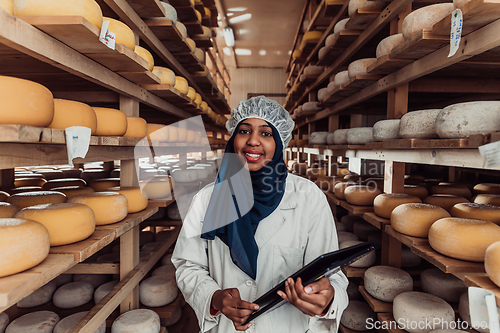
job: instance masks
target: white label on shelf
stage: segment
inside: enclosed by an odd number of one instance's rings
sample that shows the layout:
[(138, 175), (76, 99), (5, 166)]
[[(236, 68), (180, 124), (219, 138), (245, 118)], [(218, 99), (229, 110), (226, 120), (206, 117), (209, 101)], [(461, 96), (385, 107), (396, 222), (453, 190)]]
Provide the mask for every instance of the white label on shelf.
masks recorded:
[(492, 168), (498, 166), (500, 166), (500, 141), (495, 142), (483, 145), (479, 147), (478, 146), (479, 152), (483, 158), (483, 167), (486, 168)]
[(499, 333), (499, 318), (497, 310), (496, 302), (494, 293), (492, 291), (476, 287), (468, 287), (469, 304), (470, 320), (473, 328), (488, 328), (491, 333)]
[(66, 141), (69, 165), (73, 167), (73, 159), (78, 157), (85, 158), (89, 148), (91, 133), (91, 129), (86, 127), (78, 126), (73, 126), (65, 129)]
[(457, 51), (459, 47), (461, 38), (463, 19), (462, 11), (459, 9), (455, 9), (452, 13), (450, 39), (450, 51), (448, 57), (452, 57)]
[(110, 21), (108, 20), (104, 20), (102, 24), (102, 28), (101, 28), (99, 40), (104, 44), (110, 48), (114, 50), (115, 50), (115, 42), (116, 34), (108, 30), (109, 25)]

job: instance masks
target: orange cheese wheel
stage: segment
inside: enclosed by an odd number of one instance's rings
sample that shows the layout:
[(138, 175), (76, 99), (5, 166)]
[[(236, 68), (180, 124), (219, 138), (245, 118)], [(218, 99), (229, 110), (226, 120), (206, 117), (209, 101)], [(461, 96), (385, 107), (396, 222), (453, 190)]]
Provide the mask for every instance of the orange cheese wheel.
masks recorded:
[(194, 102), (199, 106), (201, 106), (202, 101), (202, 97), (201, 96), (199, 93), (196, 93), (196, 96)]
[(64, 203), (67, 199), (65, 195), (61, 193), (53, 191), (34, 191), (32, 192), (26, 192), (14, 194), (10, 196), (6, 201), (10, 203), (21, 209), (28, 207), (42, 204), (59, 203)]
[(47, 181), (42, 177), (44, 176), (40, 176), (40, 178), (17, 178), (14, 182), (14, 186), (16, 187), (20, 187), (33, 186), (42, 187)]
[(450, 214), (444, 209), (438, 206), (420, 203), (408, 203), (396, 207), (392, 212), (390, 216), (391, 225), (396, 231), (410, 236), (426, 238), (432, 224), (436, 221), (443, 218), (450, 217)]
[(16, 215), (19, 210), (17, 207), (9, 203), (4, 202), (0, 202), (0, 217), (1, 219), (6, 218), (12, 218)]
[(443, 208), (448, 211), (456, 204), (461, 203), (465, 203), (469, 202), (468, 200), (462, 197), (457, 196), (449, 194), (435, 194), (428, 197), (423, 200), (424, 203), (438, 206)]
[(47, 181), (42, 187), (45, 190), (50, 190), (54, 188), (60, 187), (73, 186), (85, 186), (87, 185), (85, 181), (81, 179), (75, 178), (64, 178), (60, 179), (55, 179)]
[(128, 213), (135, 213), (144, 210), (148, 205), (148, 198), (146, 193), (143, 193), (139, 187), (121, 187), (116, 187), (108, 188), (108, 192), (115, 192), (123, 195), (127, 198), (128, 206)]
[(417, 197), (422, 200), (429, 196), (428, 191), (426, 187), (421, 185), (404, 185), (404, 193), (407, 194)]
[(500, 195), (494, 194), (478, 194), (480, 195), (476, 195), (473, 199), (473, 202), (483, 204), (488, 204), (498, 206), (500, 206)]
[(475, 194), (495, 194), (500, 195), (500, 184), (490, 183), (479, 183), (481, 184), (476, 184), (473, 189), (473, 190)]
[(189, 97), (192, 101), (194, 101), (196, 97), (196, 93), (195, 89), (189, 86), (188, 87), (188, 93), (186, 94), (188, 98)]
[(451, 217), (441, 219), (433, 223), (429, 230), (428, 238), (430, 246), (438, 252), (447, 256), (458, 259), (479, 262), (484, 262), (486, 249), (492, 244), (500, 240), (500, 226), (488, 221), (472, 219), (456, 218)]
[(142, 58), (148, 62), (148, 67), (149, 71), (153, 71), (154, 67), (154, 59), (151, 53), (146, 49), (140, 46), (136, 45), (134, 51)]
[(42, 188), (38, 186), (23, 186), (25, 187), (21, 187), (10, 189), (5, 189), (6, 193), (7, 191), (9, 195), (13, 195), (13, 194), (29, 192), (42, 191)]
[(402, 193), (394, 193), (390, 194), (386, 193), (382, 193), (377, 196), (373, 201), (374, 211), (378, 216), (385, 218), (390, 218), (393, 210), (400, 205), (407, 203), (421, 203), (421, 200), (417, 197)]
[(88, 206), (93, 210), (95, 215), (96, 225), (105, 225), (115, 223), (121, 221), (127, 216), (128, 210), (128, 205), (127, 198), (123, 195), (112, 192), (98, 192), (94, 193), (87, 193), (74, 196), (68, 199), (68, 202), (73, 203), (80, 203)]
[(63, 130), (72, 126), (79, 126), (86, 127), (91, 129), (91, 135), (95, 134), (97, 126), (97, 120), (95, 112), (93, 108), (86, 104), (74, 101), (59, 99), (54, 99), (54, 116), (52, 122), (46, 127), (50, 128)]
[(67, 186), (65, 187), (61, 187), (50, 189), (53, 191), (61, 192), (62, 193), (68, 198), (72, 197), (73, 196), (86, 193), (91, 193), (95, 191), (91, 188), (90, 187), (74, 186)]
[(158, 77), (159, 79), (160, 77), (161, 84), (167, 84), (173, 86), (175, 86), (176, 82), (176, 78), (175, 74), (172, 70), (165, 67), (158, 66), (154, 66), (152, 73)]
[(321, 176), (326, 176), (327, 174), (327, 170), (322, 168), (308, 168), (306, 171), (306, 176), (314, 180)]
[(137, 117), (127, 116), (127, 130), (123, 136), (124, 137), (134, 138), (141, 139), (147, 136), (147, 124), (146, 120), (140, 117)]
[(348, 187), (357, 185), (355, 184), (357, 183), (348, 181), (346, 182), (340, 182), (336, 184), (335, 183), (334, 192), (335, 195), (338, 199), (345, 200), (345, 191)]
[(110, 108), (94, 107), (94, 109), (97, 119), (97, 128), (94, 135), (101, 136), (121, 136), (126, 133), (127, 129), (127, 119), (124, 113), (119, 110)]
[(91, 208), (85, 205), (72, 203), (59, 203), (57, 204), (44, 204), (25, 208), (16, 214), (16, 218), (26, 219), (36, 221), (44, 225), (48, 230), (50, 237), (50, 246), (56, 246), (65, 245), (77, 242), (87, 238), (95, 231), (95, 219), (94, 214)]
[(6, 199), (10, 196), (7, 192), (1, 191), (0, 192), (0, 202), (2, 202), (6, 201)]
[(45, 259), (48, 255), (50, 247), (50, 240), (49, 233), (43, 225), (35, 221), (11, 218), (0, 219), (0, 261), (3, 265), (0, 265), (0, 277), (2, 277), (20, 272), (33, 267), (37, 265)]
[(363, 185), (353, 185), (355, 186), (350, 186), (345, 189), (344, 194), (345, 198), (347, 202), (354, 205), (367, 206), (373, 205), (375, 197), (383, 192), (377, 188), (371, 186)]
[(134, 52), (136, 44), (135, 41), (135, 37), (133, 31), (124, 23), (120, 21), (107, 17), (103, 17), (103, 21), (110, 21), (109, 25), (108, 30), (116, 34), (116, 38), (115, 40), (117, 44), (123, 44), (129, 48)]
[(166, 142), (168, 141), (168, 133), (169, 129), (167, 126), (159, 124), (147, 124), (147, 137), (149, 141), (153, 141)]
[(120, 185), (120, 179), (118, 178), (100, 178), (102, 179), (97, 179), (93, 180), (89, 183), (89, 187), (90, 187), (96, 192), (104, 191), (112, 187), (115, 187)]
[(471, 197), (471, 192), (467, 187), (459, 185), (447, 184), (445, 185), (440, 185), (432, 186), (430, 190), (431, 194), (449, 194), (470, 199)]
[(167, 198), (171, 197), (171, 193), (175, 186), (174, 180), (169, 176), (156, 176), (155, 178), (139, 182), (143, 192), (146, 194), (149, 199), (158, 199)]
[(460, 203), (455, 205), (450, 209), (450, 213), (453, 217), (466, 218), (477, 219), (490, 221), (500, 225), (500, 207), (492, 205), (475, 203)]
[(187, 95), (189, 88), (187, 80), (183, 77), (179, 76), (176, 76), (174, 88), (178, 90), (183, 94), (185, 94)]
[(484, 261), (485, 266), (485, 270), (490, 279), (498, 286), (500, 286), (500, 241), (492, 244), (487, 248)]

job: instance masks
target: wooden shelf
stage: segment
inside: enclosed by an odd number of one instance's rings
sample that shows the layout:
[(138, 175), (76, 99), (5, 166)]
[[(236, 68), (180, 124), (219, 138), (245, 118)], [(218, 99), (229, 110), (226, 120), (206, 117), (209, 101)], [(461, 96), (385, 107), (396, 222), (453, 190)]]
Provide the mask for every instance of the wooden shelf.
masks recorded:
[(82, 241), (68, 245), (53, 247), (50, 248), (50, 254), (64, 254), (73, 255), (75, 262), (83, 262), (91, 256), (111, 243), (115, 238), (115, 232), (111, 230), (102, 230), (96, 229), (92, 235), (88, 238)]
[(404, 59), (419, 59), (435, 51), (444, 46), (449, 45), (450, 41), (449, 37), (441, 36), (434, 35), (431, 31), (426, 30), (422, 30), (403, 42), (392, 49), (391, 53), (391, 57), (395, 58)]
[(373, 212), (368, 212), (363, 214), (363, 219), (379, 229), (383, 231), (387, 227), (385, 226), (390, 225), (390, 219), (386, 219), (378, 216)]
[(382, 301), (375, 298), (369, 294), (366, 290), (364, 286), (359, 286), (359, 291), (366, 301), (370, 306), (375, 313), (392, 313), (393, 309), (393, 303), (387, 302)]
[(428, 244), (428, 240), (424, 238), (413, 237), (405, 235), (402, 234), (394, 230), (390, 224), (386, 225), (384, 231), (391, 236), (398, 240), (403, 244), (404, 244), (410, 248), (412, 248), (416, 245), (423, 244)]
[(469, 144), (469, 139), (398, 139), (397, 140), (393, 140), (383, 141), (383, 149), (440, 149), (473, 148)]
[(158, 0), (127, 0), (136, 13), (141, 17), (165, 17), (165, 9)]
[(341, 54), (358, 38), (362, 31), (356, 30), (341, 30), (335, 41), (331, 46), (327, 46), (327, 51), (320, 60), (319, 58), (318, 65), (321, 66), (327, 66), (331, 65), (336, 58)]
[(324, 16), (327, 17), (334, 17), (342, 7), (344, 3), (344, 1), (338, 1), (336, 2), (330, 2), (326, 3), (325, 8), (325, 12)]
[(371, 75), (376, 75), (389, 74), (394, 72), (404, 67), (413, 61), (410, 59), (402, 59), (394, 58), (390, 55), (384, 55), (384, 56), (377, 58), (377, 60), (374, 64), (370, 65), (367, 69), (367, 73)]
[(345, 26), (346, 29), (355, 29), (364, 30), (380, 15), (381, 11), (379, 10), (374, 10), (364, 9), (360, 8), (355, 11), (348, 21)]
[(208, 48), (213, 47), (213, 43), (210, 37), (199, 35), (193, 35), (192, 39), (195, 41), (196, 45), (196, 47), (201, 48)]
[(349, 278), (363, 278), (364, 276), (364, 274), (367, 269), (368, 268), (357, 268), (348, 266), (342, 269), (345, 275)]
[(148, 207), (167, 207), (176, 201), (173, 199), (166, 198), (164, 199), (157, 199), (151, 200), (151, 198), (148, 202)]
[(122, 221), (115, 223), (107, 225), (97, 226), (96, 230), (110, 231), (114, 232), (115, 239), (119, 237), (139, 224), (151, 216), (158, 211), (158, 207), (149, 207), (149, 205), (146, 209), (138, 213), (128, 214), (126, 218)]
[(177, 105), (190, 112), (196, 114), (201, 114), (203, 109), (196, 104), (186, 95), (182, 94), (182, 93), (172, 86), (167, 84), (154, 84), (152, 85), (142, 85), (143, 88), (160, 97), (173, 104)]
[(175, 25), (171, 20), (165, 19), (152, 19), (150, 20), (145, 20), (144, 22), (149, 28), (170, 52), (175, 53), (190, 52), (190, 48)]

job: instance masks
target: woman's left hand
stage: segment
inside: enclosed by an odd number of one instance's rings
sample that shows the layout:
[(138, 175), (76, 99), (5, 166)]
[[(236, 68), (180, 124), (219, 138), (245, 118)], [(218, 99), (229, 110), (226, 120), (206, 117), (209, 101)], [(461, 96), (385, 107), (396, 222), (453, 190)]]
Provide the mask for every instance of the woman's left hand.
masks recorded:
[(301, 278), (297, 278), (296, 283), (292, 278), (288, 278), (285, 284), (285, 293), (278, 291), (278, 294), (285, 300), (290, 303), (305, 314), (310, 316), (323, 315), (327, 306), (329, 306), (334, 297), (335, 292), (328, 278), (324, 277), (318, 281), (310, 284), (305, 287), (302, 284)]

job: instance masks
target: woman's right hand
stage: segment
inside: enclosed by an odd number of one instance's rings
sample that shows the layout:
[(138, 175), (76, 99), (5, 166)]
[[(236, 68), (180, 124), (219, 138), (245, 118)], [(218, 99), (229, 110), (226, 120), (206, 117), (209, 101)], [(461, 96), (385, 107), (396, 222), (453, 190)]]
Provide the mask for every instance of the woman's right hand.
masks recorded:
[(241, 331), (247, 330), (252, 324), (243, 325), (251, 313), (259, 309), (259, 305), (245, 301), (240, 298), (239, 290), (236, 288), (228, 288), (230, 289), (218, 290), (213, 294), (211, 304), (214, 309), (219, 311), (232, 321), (236, 330)]

